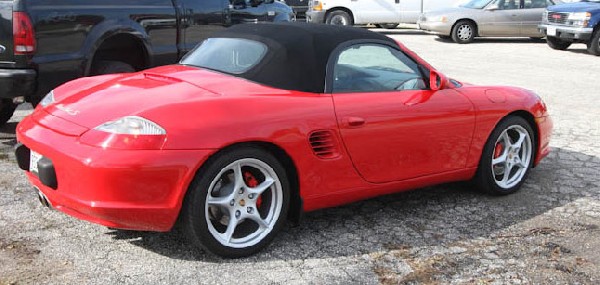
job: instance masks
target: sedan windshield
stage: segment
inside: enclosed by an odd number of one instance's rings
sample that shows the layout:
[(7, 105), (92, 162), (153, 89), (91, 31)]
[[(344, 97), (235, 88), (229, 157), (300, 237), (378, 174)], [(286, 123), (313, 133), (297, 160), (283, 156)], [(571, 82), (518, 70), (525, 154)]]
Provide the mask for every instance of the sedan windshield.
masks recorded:
[(232, 74), (242, 74), (254, 67), (260, 62), (267, 52), (267, 47), (262, 43), (253, 40), (234, 38), (209, 38), (187, 55), (180, 63), (184, 65), (189, 65), (206, 68)]
[(462, 5), (459, 6), (461, 7), (475, 9), (481, 9), (488, 5), (492, 0), (472, 0)]

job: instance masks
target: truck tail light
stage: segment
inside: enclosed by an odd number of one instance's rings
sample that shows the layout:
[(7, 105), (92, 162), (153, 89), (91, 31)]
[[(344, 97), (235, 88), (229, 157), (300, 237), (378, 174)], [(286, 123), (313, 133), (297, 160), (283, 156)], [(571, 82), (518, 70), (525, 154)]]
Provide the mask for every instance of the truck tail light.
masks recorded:
[(13, 33), (14, 55), (24, 55), (31, 54), (35, 53), (36, 45), (35, 34), (33, 26), (31, 20), (28, 15), (24, 12), (13, 12)]

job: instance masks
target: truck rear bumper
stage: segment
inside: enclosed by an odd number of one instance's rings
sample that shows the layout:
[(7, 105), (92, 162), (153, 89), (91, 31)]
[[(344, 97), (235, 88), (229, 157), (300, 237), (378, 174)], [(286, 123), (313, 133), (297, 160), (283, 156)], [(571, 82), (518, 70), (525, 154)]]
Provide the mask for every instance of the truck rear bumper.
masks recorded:
[(306, 12), (306, 21), (312, 23), (325, 23), (325, 11), (310, 11)]
[(36, 87), (36, 82), (37, 72), (32, 69), (0, 69), (0, 98), (4, 99), (9, 98), (13, 98), (23, 96), (29, 96), (35, 93)]
[(555, 25), (542, 24), (538, 26), (538, 30), (543, 34), (547, 36), (555, 37), (563, 39), (579, 40), (586, 41), (590, 39), (593, 32), (593, 28), (583, 28), (563, 26)]

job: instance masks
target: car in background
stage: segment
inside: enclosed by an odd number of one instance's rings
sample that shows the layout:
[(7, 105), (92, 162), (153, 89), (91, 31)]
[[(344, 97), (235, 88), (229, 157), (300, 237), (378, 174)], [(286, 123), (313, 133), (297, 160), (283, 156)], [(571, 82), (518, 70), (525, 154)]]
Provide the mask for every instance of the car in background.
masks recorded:
[(600, 55), (600, 0), (591, 0), (575, 3), (564, 4), (549, 7), (545, 13), (543, 18), (542, 23), (539, 27), (541, 32), (547, 36), (547, 43), (551, 48), (559, 50), (565, 50), (573, 43), (585, 43), (589, 53), (598, 56)]
[(354, 25), (375, 24), (380, 27), (385, 28), (395, 28), (400, 23), (416, 23), (419, 17), (423, 12), (452, 6), (458, 4), (461, 0), (362, 0), (358, 1), (352, 0), (310, 0), (309, 7), (309, 11), (306, 13), (307, 21), (313, 23), (322, 23), (334, 25)]
[(541, 22), (542, 16), (547, 6), (557, 4), (560, 0), (472, 0), (455, 8), (440, 9), (423, 14), (418, 22), (418, 27), (427, 32), (437, 35), (441, 38), (450, 39), (457, 43), (463, 44), (472, 42), (477, 37), (522, 37), (541, 38), (545, 36), (538, 31), (538, 26)]

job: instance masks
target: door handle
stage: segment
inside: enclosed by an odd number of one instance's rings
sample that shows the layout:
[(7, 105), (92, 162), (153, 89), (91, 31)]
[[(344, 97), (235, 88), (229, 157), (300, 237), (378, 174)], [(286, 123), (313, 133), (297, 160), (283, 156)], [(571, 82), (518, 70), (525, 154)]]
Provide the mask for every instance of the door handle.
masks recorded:
[(360, 117), (348, 117), (346, 120), (349, 126), (353, 127), (357, 127), (365, 124), (365, 119)]

